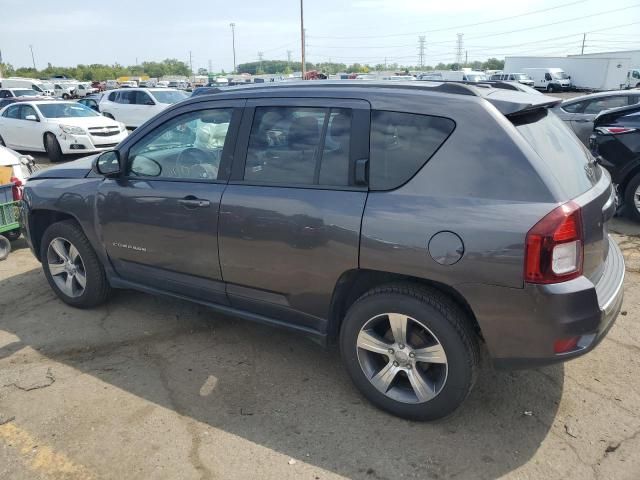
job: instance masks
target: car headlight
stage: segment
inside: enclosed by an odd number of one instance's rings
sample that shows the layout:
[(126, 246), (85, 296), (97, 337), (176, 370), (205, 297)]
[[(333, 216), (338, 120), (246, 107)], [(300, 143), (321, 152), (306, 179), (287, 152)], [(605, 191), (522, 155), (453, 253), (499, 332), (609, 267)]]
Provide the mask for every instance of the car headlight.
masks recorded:
[(64, 133), (76, 135), (86, 135), (86, 131), (83, 128), (75, 126), (71, 126), (60, 124), (59, 127)]

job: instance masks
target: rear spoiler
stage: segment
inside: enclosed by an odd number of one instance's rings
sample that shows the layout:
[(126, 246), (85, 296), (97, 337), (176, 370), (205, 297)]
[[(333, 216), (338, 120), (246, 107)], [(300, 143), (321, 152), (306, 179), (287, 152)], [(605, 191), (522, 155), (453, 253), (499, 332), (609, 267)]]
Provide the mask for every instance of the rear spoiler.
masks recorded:
[(624, 106), (606, 110), (600, 113), (595, 117), (594, 121), (594, 125), (601, 125), (612, 121), (620, 117), (631, 114), (635, 113), (640, 112), (640, 104), (633, 104), (635, 105)]
[(512, 91), (501, 89), (493, 89), (480, 93), (482, 97), (496, 107), (506, 117), (529, 113), (533, 111), (551, 108), (561, 103), (563, 99), (542, 95), (532, 94), (516, 91)]

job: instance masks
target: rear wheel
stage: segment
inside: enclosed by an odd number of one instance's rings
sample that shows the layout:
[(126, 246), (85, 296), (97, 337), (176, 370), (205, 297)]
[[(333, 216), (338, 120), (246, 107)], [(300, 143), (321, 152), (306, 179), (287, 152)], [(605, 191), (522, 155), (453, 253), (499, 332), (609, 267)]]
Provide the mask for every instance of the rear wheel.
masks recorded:
[(640, 173), (638, 173), (630, 180), (626, 187), (625, 192), (625, 204), (629, 213), (629, 216), (636, 221), (640, 222)]
[(46, 153), (47, 153), (49, 160), (53, 163), (59, 162), (63, 159), (63, 155), (59, 143), (53, 134), (47, 133), (44, 140)]
[(6, 259), (8, 256), (11, 250), (11, 245), (9, 240), (2, 234), (0, 234), (0, 261)]
[(554, 91), (553, 87), (550, 83), (549, 85), (547, 85), (546, 90), (549, 94), (550, 93)]
[(16, 229), (14, 230), (8, 231), (3, 233), (2, 235), (3, 235), (10, 241), (14, 241), (18, 239), (20, 237), (21, 233), (20, 229)]
[(55, 223), (48, 227), (42, 238), (40, 255), (45, 275), (51, 287), (60, 299), (70, 305), (80, 308), (89, 308), (103, 303), (108, 297), (110, 289), (103, 266), (85, 235), (77, 224), (71, 220)]
[(351, 306), (341, 327), (340, 342), (342, 358), (353, 381), (366, 398), (380, 408), (400, 417), (419, 420), (435, 420), (451, 414), (466, 398), (475, 380), (479, 356), (476, 337), (464, 312), (448, 297), (437, 291), (410, 284), (398, 284), (380, 287), (369, 291)]

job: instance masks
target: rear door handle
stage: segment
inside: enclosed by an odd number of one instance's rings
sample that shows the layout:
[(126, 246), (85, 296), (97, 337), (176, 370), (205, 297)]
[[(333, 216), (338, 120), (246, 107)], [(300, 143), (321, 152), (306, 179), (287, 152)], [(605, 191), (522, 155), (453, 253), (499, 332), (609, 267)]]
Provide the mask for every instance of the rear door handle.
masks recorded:
[(189, 209), (200, 208), (206, 208), (210, 206), (210, 200), (201, 199), (191, 196), (178, 200), (178, 204), (179, 204)]
[(585, 119), (576, 119), (578, 120), (574, 120), (578, 123), (586, 123), (591, 122), (591, 120)]

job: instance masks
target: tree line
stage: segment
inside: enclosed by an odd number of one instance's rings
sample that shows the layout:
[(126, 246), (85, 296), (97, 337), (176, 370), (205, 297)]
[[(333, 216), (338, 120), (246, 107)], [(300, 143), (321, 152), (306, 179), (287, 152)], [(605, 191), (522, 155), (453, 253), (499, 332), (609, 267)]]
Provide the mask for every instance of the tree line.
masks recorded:
[[(141, 76), (146, 75), (152, 78), (158, 78), (169, 75), (184, 76), (190, 77), (192, 73), (188, 64), (176, 59), (166, 59), (160, 62), (145, 61), (137, 65), (124, 66), (117, 63), (112, 65), (98, 64), (85, 65), (81, 63), (75, 67), (57, 67), (49, 63), (45, 69), (38, 70), (28, 67), (15, 68), (10, 64), (0, 64), (0, 70), (5, 77), (16, 76), (34, 78), (49, 78), (60, 75), (84, 81), (101, 81), (126, 76)], [(394, 71), (398, 72), (413, 71), (448, 70), (458, 70), (462, 67), (469, 67), (475, 70), (503, 70), (504, 62), (493, 57), (484, 62), (475, 61), (465, 65), (440, 63), (430, 66), (401, 65), (396, 63), (374, 64), (322, 62), (318, 63), (306, 62), (306, 70), (317, 70), (327, 74), (346, 73), (366, 73), (378, 71)], [(243, 63), (237, 66), (237, 72), (255, 75), (263, 74), (284, 75), (301, 70), (301, 63), (284, 60), (265, 60), (253, 62)], [(197, 73), (201, 75), (206, 75), (211, 72), (201, 68)], [(214, 75), (225, 75), (224, 70)]]
[(29, 67), (14, 68), (11, 64), (0, 64), (0, 69), (4, 77), (15, 76), (33, 78), (49, 78), (60, 75), (84, 81), (101, 81), (126, 76), (141, 76), (146, 75), (152, 78), (159, 78), (166, 75), (191, 76), (190, 67), (184, 62), (174, 59), (166, 59), (160, 62), (146, 61), (138, 65), (124, 66), (117, 63), (112, 65), (98, 64), (85, 65), (81, 63), (75, 67), (57, 67), (49, 63), (46, 68), (39, 70)]

